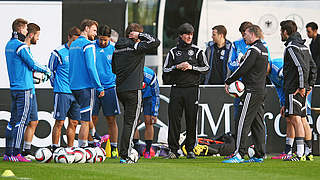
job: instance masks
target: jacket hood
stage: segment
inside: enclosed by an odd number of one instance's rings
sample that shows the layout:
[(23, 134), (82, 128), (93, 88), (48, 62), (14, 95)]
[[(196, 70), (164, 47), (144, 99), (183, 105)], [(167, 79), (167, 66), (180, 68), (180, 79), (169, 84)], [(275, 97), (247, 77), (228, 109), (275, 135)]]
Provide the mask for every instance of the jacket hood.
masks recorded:
[(118, 49), (122, 49), (127, 47), (131, 47), (133, 48), (135, 43), (132, 39), (121, 37), (121, 39), (120, 37), (115, 45), (115, 48)]
[(287, 40), (285, 44), (286, 46), (290, 43), (288, 42), (293, 42), (291, 41), (298, 43), (298, 44), (302, 44), (302, 45), (307, 41), (303, 39), (302, 38), (299, 32), (296, 32), (292, 34)]

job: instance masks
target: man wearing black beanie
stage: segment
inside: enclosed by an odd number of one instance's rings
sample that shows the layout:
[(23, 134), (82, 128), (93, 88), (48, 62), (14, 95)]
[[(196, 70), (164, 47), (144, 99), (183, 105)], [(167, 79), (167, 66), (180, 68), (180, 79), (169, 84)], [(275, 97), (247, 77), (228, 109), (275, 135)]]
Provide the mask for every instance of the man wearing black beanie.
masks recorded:
[(163, 80), (165, 84), (171, 84), (172, 86), (170, 96), (170, 100), (168, 108), (169, 120), (168, 145), (171, 151), (167, 158), (171, 159), (175, 159), (179, 157), (178, 151), (179, 147), (178, 141), (180, 136), (181, 120), (183, 110), (185, 111), (186, 127), (186, 139), (185, 143), (187, 152), (187, 158), (191, 159), (195, 159), (195, 155), (193, 151), (196, 141), (197, 114), (198, 108), (198, 101), (200, 93), (199, 90), (200, 78), (200, 74), (204, 74), (208, 72), (210, 68), (205, 55), (203, 51), (198, 47), (192, 43), (194, 29), (192, 25), (188, 23), (183, 23), (178, 29), (179, 34), (178, 39), (177, 46), (172, 48), (169, 52), (164, 63), (163, 72)]

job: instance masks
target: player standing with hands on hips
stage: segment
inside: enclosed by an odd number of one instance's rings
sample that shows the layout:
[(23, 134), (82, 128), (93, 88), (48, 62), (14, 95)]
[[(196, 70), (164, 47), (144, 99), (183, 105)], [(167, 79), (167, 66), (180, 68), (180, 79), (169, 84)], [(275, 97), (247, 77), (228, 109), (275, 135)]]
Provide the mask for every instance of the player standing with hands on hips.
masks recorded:
[[(265, 138), (264, 113), (264, 105), (266, 73), (268, 61), (268, 51), (261, 41), (263, 36), (262, 31), (258, 25), (251, 25), (245, 31), (244, 37), (246, 44), (251, 45), (241, 60), (239, 68), (230, 75), (231, 76), (225, 80), (225, 90), (229, 95), (228, 87), (231, 83), (237, 80), (241, 77), (246, 89), (245, 90), (245, 94), (240, 97), (243, 105), (240, 109), (241, 114), (239, 117), (239, 123), (237, 131), (236, 148), (234, 156), (227, 160), (223, 161), (223, 163), (259, 162), (263, 162), (263, 158), (265, 154)], [(255, 156), (245, 161), (243, 158), (247, 151), (247, 146), (248, 134), (251, 130), (255, 147)]]
[(171, 84), (170, 100), (168, 108), (169, 118), (168, 145), (169, 143), (170, 152), (166, 158), (171, 159), (175, 159), (179, 158), (178, 150), (179, 146), (178, 140), (179, 140), (181, 128), (181, 121), (183, 110), (185, 110), (186, 128), (186, 142), (187, 158), (192, 159), (196, 159), (193, 149), (196, 143), (196, 138), (198, 103), (200, 94), (199, 90), (200, 78), (200, 74), (204, 74), (208, 72), (210, 68), (205, 55), (204, 52), (192, 43), (194, 29), (192, 25), (188, 23), (183, 23), (178, 29), (179, 34), (177, 46), (172, 48), (169, 52), (164, 63), (163, 74), (163, 79), (165, 84)]

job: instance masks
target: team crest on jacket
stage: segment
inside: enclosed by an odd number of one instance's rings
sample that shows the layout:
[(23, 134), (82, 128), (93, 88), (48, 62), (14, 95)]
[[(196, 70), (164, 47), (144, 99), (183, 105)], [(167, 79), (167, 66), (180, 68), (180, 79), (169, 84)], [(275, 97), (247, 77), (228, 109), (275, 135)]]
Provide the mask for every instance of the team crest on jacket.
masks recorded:
[(188, 54), (189, 56), (193, 56), (194, 55), (194, 51), (190, 49), (189, 51), (188, 49)]
[(177, 51), (176, 54), (177, 56), (181, 56), (182, 54), (182, 52), (181, 51)]

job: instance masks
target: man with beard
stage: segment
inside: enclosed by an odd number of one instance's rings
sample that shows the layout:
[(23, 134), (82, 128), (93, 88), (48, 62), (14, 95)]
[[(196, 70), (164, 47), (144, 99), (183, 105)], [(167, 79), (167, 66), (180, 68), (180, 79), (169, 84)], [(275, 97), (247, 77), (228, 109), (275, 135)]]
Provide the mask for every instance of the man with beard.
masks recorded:
[(96, 57), (95, 46), (93, 42), (92, 42), (97, 34), (98, 23), (94, 20), (84, 19), (80, 25), (80, 30), (81, 32), (80, 37), (71, 44), (69, 52), (70, 61), (69, 72), (70, 88), (76, 100), (80, 106), (80, 110), (81, 118), (80, 117), (81, 127), (79, 133), (78, 139), (79, 147), (86, 147), (88, 144), (89, 122), (92, 120), (92, 108), (94, 103), (95, 91), (97, 91), (99, 97), (104, 97), (104, 91), (99, 79), (95, 63), (96, 61)]
[(6, 161), (32, 162), (21, 155), (21, 143), (24, 136), (24, 131), (31, 118), (38, 121), (34, 86), (33, 81), (33, 71), (42, 72), (46, 74), (46, 76), (50, 76), (50, 70), (44, 66), (39, 65), (34, 59), (31, 54), (28, 45), (24, 43), (27, 33), (27, 26), (28, 22), (24, 19), (18, 18), (13, 22), (12, 27), (13, 32), (12, 37), (6, 46), (5, 51), (8, 72), (10, 83), (11, 101), (11, 117), (6, 130), (6, 148), (3, 160)]
[(204, 74), (208, 72), (210, 68), (205, 55), (203, 51), (192, 43), (194, 29), (192, 25), (188, 23), (185, 23), (179, 26), (178, 31), (179, 34), (178, 39), (177, 46), (172, 48), (169, 52), (164, 63), (163, 72), (163, 80), (165, 84), (171, 84), (170, 100), (168, 108), (169, 120), (168, 142), (171, 153), (165, 158), (171, 159), (175, 159), (179, 158), (178, 149), (179, 151), (179, 140), (181, 128), (181, 121), (183, 110), (185, 111), (186, 129), (187, 134), (185, 143), (187, 154), (187, 158), (192, 159), (196, 159), (193, 149), (196, 143), (197, 111), (198, 113), (198, 102), (200, 94), (199, 90), (200, 78), (200, 74)]
[[(30, 160), (35, 160), (34, 156), (31, 153), (31, 145), (32, 141), (38, 122), (38, 112), (37, 105), (36, 96), (34, 93), (34, 97), (32, 103), (33, 103), (30, 115), (30, 121), (25, 131), (23, 148), (22, 155), (26, 158)], [(27, 26), (28, 33), (26, 37), (25, 42), (28, 46), (30, 55), (32, 55), (30, 50), (30, 46), (32, 45), (36, 45), (40, 35), (40, 28), (37, 24), (33, 23), (29, 23)], [(46, 81), (50, 77), (46, 76), (44, 77), (46, 78), (41, 81)]]
[[(300, 33), (297, 32), (297, 26), (295, 22), (291, 20), (285, 20), (280, 23), (281, 29), (281, 39), (285, 44), (286, 47), (284, 57), (284, 62), (283, 71), (284, 81), (285, 103), (285, 107), (282, 111), (289, 120), (294, 127), (295, 139), (297, 146), (297, 151), (296, 155), (288, 159), (285, 159), (285, 161), (305, 161), (306, 159), (304, 155), (304, 139), (307, 132), (310, 137), (310, 130), (305, 131), (304, 127), (303, 118), (306, 117), (306, 97), (308, 93), (311, 89), (314, 83), (314, 78), (309, 78), (310, 74), (310, 62), (313, 61), (310, 53), (308, 48), (304, 45), (305, 41), (301, 37)], [(311, 148), (311, 140), (307, 141), (306, 140), (307, 146)], [(309, 81), (312, 80), (313, 82)]]

